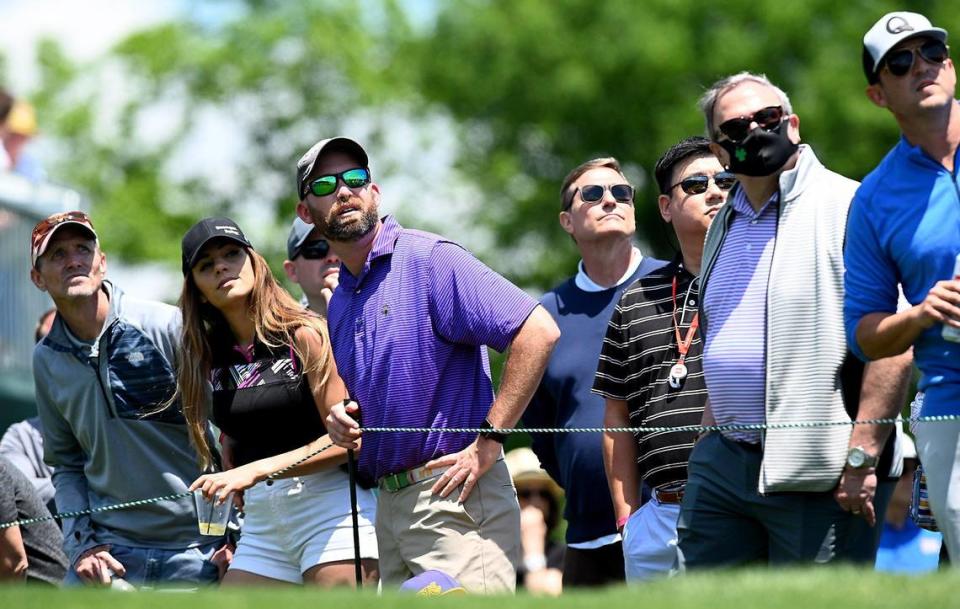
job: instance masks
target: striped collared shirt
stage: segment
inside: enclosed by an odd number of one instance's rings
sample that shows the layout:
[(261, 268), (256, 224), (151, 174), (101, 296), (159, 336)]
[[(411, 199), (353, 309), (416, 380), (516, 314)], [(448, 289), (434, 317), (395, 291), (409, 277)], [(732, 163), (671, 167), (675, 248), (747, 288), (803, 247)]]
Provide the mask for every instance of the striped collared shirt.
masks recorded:
[[(594, 392), (606, 398), (627, 402), (630, 425), (634, 427), (663, 427), (696, 425), (700, 423), (707, 394), (702, 371), (702, 345), (699, 331), (693, 333), (685, 362), (689, 373), (676, 387), (670, 386), (670, 372), (679, 356), (674, 318), (680, 327), (680, 334), (685, 338), (697, 310), (698, 290), (695, 278), (683, 268), (679, 254), (670, 264), (637, 280), (624, 292), (610, 319), (604, 340), (593, 387)], [(685, 484), (687, 477), (687, 462), (697, 434), (691, 430), (636, 433), (638, 469), (642, 480), (652, 488), (666, 488)], [(676, 280), (676, 296), (672, 291)]]
[[(358, 277), (342, 265), (339, 284), (329, 306), (329, 328), (336, 365), (351, 397), (359, 403), (364, 427), (478, 428), (486, 416), (494, 399), (486, 347), (504, 352), (538, 302), (479, 261), (463, 248), (437, 235), (404, 228), (391, 216), (386, 217)], [(432, 459), (462, 450), (476, 439), (476, 434), (435, 431), (428, 433), (392, 432), (365, 435), (358, 462), (358, 470), (375, 478), (408, 470)]]
[[(703, 365), (709, 396), (711, 411), (718, 424), (759, 424), (765, 421), (767, 289), (776, 237), (779, 201), (779, 193), (774, 193), (758, 212), (752, 206), (741, 188), (737, 188), (732, 203), (734, 216), (712, 272), (709, 289), (703, 296), (704, 311), (710, 321), (706, 331)], [(724, 431), (728, 437), (754, 443), (760, 443), (760, 431)]]

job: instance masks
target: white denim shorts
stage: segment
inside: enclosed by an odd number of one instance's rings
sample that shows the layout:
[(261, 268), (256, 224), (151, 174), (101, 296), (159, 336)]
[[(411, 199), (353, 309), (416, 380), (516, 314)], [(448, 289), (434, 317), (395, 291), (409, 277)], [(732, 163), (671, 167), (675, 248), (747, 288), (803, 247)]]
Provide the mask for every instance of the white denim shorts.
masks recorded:
[[(338, 468), (302, 476), (277, 480), (271, 485), (262, 482), (244, 492), (244, 520), (239, 543), (229, 568), (240, 570), (287, 582), (302, 583), (304, 573), (315, 565), (354, 559), (354, 552), (348, 475)], [(374, 526), (376, 510), (376, 499), (372, 491), (357, 488), (361, 558), (378, 559), (378, 551)]]

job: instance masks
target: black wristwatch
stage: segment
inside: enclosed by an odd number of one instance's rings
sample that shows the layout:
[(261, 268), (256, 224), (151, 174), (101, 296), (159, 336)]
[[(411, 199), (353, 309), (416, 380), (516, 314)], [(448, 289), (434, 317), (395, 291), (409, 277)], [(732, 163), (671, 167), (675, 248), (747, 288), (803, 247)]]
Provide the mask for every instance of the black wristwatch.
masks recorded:
[(482, 431), (479, 434), (479, 436), (503, 444), (507, 438), (507, 434), (505, 433), (493, 431), (495, 428), (489, 420), (485, 418), (480, 427)]

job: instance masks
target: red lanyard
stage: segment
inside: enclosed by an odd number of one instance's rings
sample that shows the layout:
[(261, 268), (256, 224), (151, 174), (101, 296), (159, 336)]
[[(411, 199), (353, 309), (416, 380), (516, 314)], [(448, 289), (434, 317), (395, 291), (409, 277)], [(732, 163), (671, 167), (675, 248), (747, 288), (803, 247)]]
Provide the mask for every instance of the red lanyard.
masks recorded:
[(685, 358), (693, 339), (699, 324), (699, 312), (696, 313), (687, 330), (685, 337), (681, 340), (680, 328), (680, 324), (677, 319), (677, 286), (678, 284), (676, 274), (672, 281), (673, 321), (677, 342), (677, 348), (679, 353), (678, 364), (684, 364)]

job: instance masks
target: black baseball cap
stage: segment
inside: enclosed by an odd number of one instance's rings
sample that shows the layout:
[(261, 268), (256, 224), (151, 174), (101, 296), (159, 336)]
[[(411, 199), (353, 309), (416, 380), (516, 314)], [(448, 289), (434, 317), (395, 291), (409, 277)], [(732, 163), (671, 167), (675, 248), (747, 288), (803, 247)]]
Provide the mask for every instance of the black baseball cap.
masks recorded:
[(184, 276), (188, 275), (202, 249), (210, 240), (218, 238), (225, 238), (251, 248), (252, 246), (236, 223), (231, 219), (224, 217), (204, 218), (191, 227), (184, 236), (181, 243), (182, 255), (182, 269)]
[(299, 160), (297, 164), (297, 186), (298, 200), (303, 201), (306, 196), (307, 179), (312, 172), (317, 160), (323, 152), (334, 150), (340, 150), (354, 157), (362, 167), (368, 168), (369, 162), (367, 153), (359, 143), (347, 137), (338, 136), (321, 140), (312, 146)]
[(287, 260), (293, 260), (299, 255), (302, 248), (315, 227), (313, 224), (308, 224), (298, 217), (294, 219), (287, 241)]

